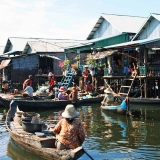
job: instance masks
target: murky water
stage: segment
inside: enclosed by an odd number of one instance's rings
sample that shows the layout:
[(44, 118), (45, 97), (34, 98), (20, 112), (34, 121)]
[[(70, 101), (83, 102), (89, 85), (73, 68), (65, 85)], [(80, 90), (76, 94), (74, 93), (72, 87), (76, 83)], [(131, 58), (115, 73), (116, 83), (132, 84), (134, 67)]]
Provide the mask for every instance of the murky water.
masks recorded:
[[(80, 106), (77, 108), (80, 113), (80, 119), (83, 121), (86, 135), (87, 136), (83, 145), (86, 152), (90, 155), (96, 160), (105, 160), (120, 159), (124, 160), (143, 159), (154, 160), (160, 159), (160, 137), (159, 139), (160, 131), (160, 106), (156, 105), (149, 106), (143, 105), (132, 105), (132, 108), (141, 109), (142, 117), (128, 117), (111, 113), (101, 111), (99, 104), (90, 104), (90, 106)], [(9, 134), (5, 130), (5, 126), (1, 120), (0, 122), (0, 147), (1, 145), (0, 154), (0, 159), (5, 160), (11, 160), (9, 159), (18, 160), (43, 160), (38, 157), (23, 149), (10, 139)], [(39, 110), (41, 117), (45, 117), (56, 110), (41, 111)], [(90, 158), (85, 154), (78, 160), (85, 160)], [(5, 108), (0, 108), (1, 114)]]

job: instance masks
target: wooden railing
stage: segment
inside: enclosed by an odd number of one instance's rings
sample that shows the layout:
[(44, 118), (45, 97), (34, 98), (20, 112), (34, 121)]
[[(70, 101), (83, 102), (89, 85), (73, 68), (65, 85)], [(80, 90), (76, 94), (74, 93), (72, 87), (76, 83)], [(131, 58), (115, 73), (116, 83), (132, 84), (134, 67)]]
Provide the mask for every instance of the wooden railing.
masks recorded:
[[(109, 68), (105, 68), (104, 71), (104, 76), (124, 76), (123, 69), (124, 71), (123, 67), (118, 67), (120, 68), (112, 68), (114, 69)], [(146, 76), (147, 74), (147, 70), (145, 66), (139, 66), (138, 69), (138, 76)], [(156, 73), (159, 71), (155, 70)], [(160, 69), (158, 70), (160, 71)], [(160, 74), (160, 72), (158, 73)]]

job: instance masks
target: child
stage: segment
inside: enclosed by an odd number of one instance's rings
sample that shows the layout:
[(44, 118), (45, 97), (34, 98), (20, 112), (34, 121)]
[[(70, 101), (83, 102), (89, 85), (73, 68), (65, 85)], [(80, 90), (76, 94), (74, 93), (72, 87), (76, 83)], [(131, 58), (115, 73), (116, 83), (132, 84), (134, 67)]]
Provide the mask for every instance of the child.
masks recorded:
[(95, 87), (92, 85), (90, 81), (89, 80), (85, 88), (87, 95), (89, 92), (93, 92), (92, 93), (95, 91)]
[(76, 102), (78, 99), (78, 93), (79, 89), (76, 84), (74, 84), (71, 91), (70, 96), (72, 100), (72, 102)]
[(84, 81), (83, 76), (79, 81), (79, 85), (81, 93), (85, 92), (84, 91)]

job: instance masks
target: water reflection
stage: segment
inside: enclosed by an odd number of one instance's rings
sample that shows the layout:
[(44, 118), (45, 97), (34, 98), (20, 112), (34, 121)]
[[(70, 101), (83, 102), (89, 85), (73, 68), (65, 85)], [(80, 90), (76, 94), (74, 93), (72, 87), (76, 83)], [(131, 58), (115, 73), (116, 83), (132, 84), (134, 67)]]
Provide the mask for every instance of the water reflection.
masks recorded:
[[(160, 128), (160, 110), (158, 107), (144, 106), (136, 106), (135, 108), (141, 109), (141, 111), (144, 116), (138, 118), (132, 117), (128, 117), (120, 115), (115, 114), (111, 112), (102, 112), (99, 106), (95, 104), (91, 104), (90, 106), (80, 106), (76, 109), (80, 112), (80, 120), (83, 124), (85, 130), (86, 136), (85, 143), (84, 141), (83, 147), (95, 160), (114, 159), (128, 160), (135, 159), (160, 159), (160, 141), (159, 137), (160, 133), (159, 126)], [(4, 132), (0, 134), (0, 144), (2, 147), (0, 151), (0, 159), (4, 160), (8, 160), (12, 159), (17, 160), (30, 160), (32, 159), (37, 160), (41, 160), (40, 158), (34, 155), (23, 149), (16, 144), (9, 140), (9, 136), (8, 132)], [(52, 113), (57, 112), (61, 110), (48, 110), (46, 111), (38, 111), (42, 117), (47, 117)], [(6, 129), (4, 123), (4, 121), (0, 121), (2, 123), (0, 126), (0, 130)], [(78, 160), (85, 160), (90, 158), (85, 154)]]
[(7, 153), (8, 157), (12, 158), (12, 160), (44, 160), (44, 159), (35, 155), (34, 154), (29, 152), (24, 149), (11, 139), (10, 140), (7, 147), (7, 151), (8, 151)]
[[(100, 111), (100, 108), (96, 108), (92, 107), (92, 112), (89, 114), (87, 106), (82, 108), (83, 113), (82, 116), (83, 120), (87, 134), (86, 140), (85, 141), (84, 148), (89, 151), (90, 154), (96, 159), (114, 159), (118, 158), (123, 159), (160, 159), (160, 142), (159, 138), (160, 131), (158, 126), (160, 125), (159, 118), (160, 110), (156, 108), (148, 108), (150, 109), (143, 108), (141, 109), (143, 116), (138, 118), (119, 115), (109, 112), (109, 113)], [(84, 157), (80, 159), (85, 159)]]

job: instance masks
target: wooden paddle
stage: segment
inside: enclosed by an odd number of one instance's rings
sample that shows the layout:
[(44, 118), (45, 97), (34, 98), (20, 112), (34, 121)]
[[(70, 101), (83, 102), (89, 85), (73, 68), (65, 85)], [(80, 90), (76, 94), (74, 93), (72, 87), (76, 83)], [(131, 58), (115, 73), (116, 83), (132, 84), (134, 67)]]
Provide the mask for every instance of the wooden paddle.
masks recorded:
[(94, 160), (84, 149), (83, 147), (83, 149), (84, 151), (88, 157), (92, 160)]

